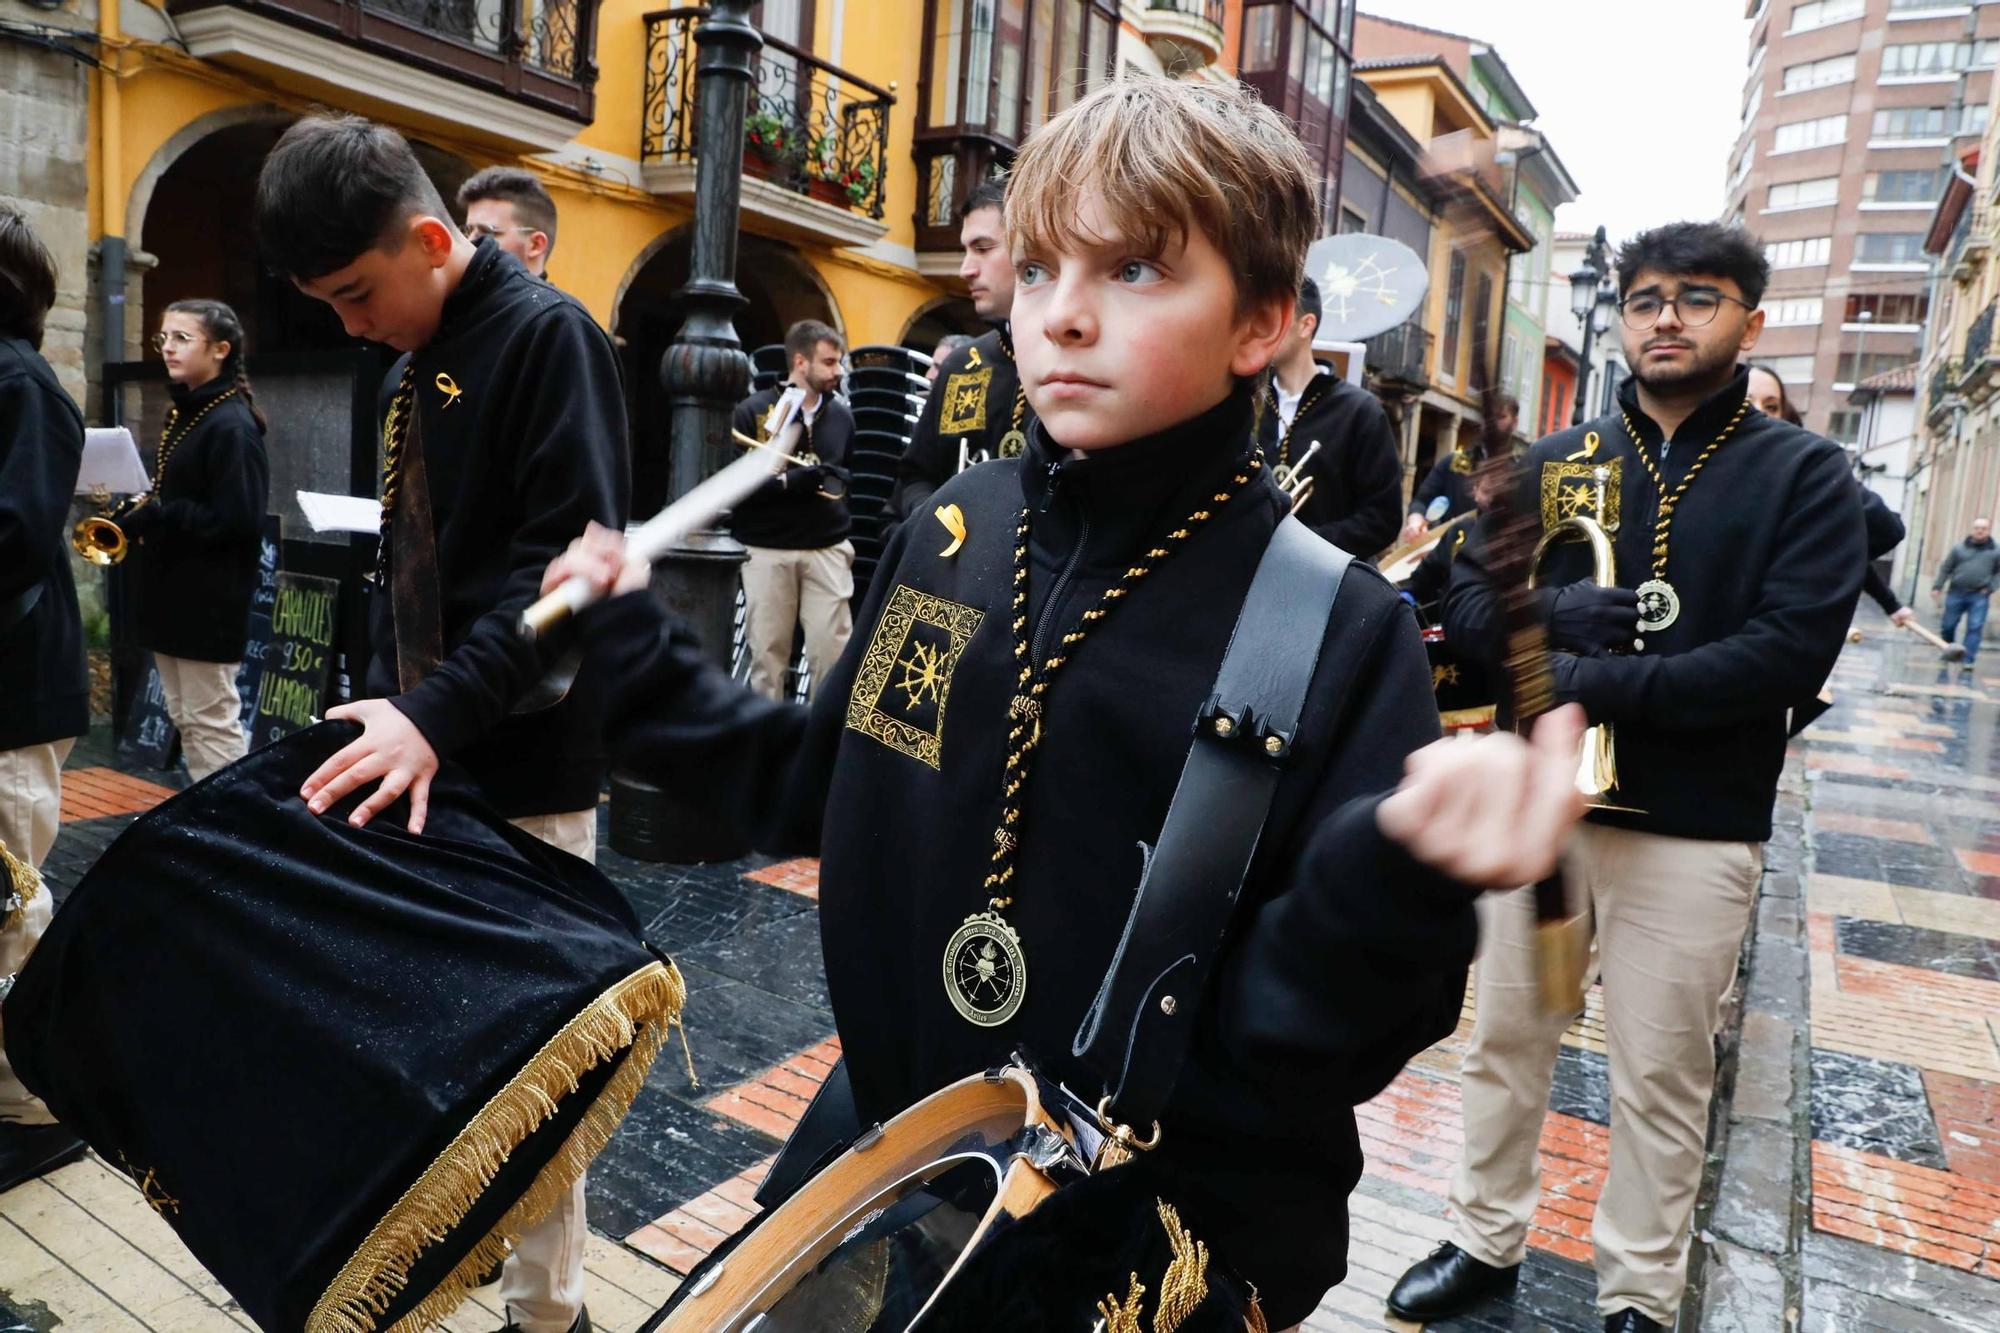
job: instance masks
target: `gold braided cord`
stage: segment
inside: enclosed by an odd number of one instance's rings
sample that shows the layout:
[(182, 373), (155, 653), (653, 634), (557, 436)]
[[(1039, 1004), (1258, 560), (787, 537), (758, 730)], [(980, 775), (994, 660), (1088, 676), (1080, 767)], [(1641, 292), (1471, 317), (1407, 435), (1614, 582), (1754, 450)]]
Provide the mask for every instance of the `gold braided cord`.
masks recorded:
[(1142, 1325), (1143, 1299), (1146, 1289), (1136, 1273), (1130, 1273), (1127, 1298), (1121, 1303), (1113, 1292), (1097, 1303), (1097, 1310), (1103, 1321), (1102, 1327), (1105, 1333), (1145, 1333)]
[(994, 848), (983, 887), (994, 893), (989, 906), (998, 913), (1014, 901), (1002, 892), (1013, 879), (1023, 805), (1022, 795), (1042, 736), (1043, 699), (1056, 675), (1092, 630), (1139, 581), (1182, 546), (1199, 526), (1245, 487), (1264, 465), (1262, 450), (1255, 447), (1227, 488), (1213, 493), (1208, 507), (1195, 510), (1183, 523), (1158, 540), (1103, 593), (1097, 605), (1083, 613), (1073, 628), (1058, 639), (1053, 654), (1038, 666), (1029, 660), (1032, 649), (1027, 607), (1030, 510), (1024, 505), (1017, 524), (1013, 566), (1012, 626), (1017, 674), (1016, 693), (1009, 703), (1002, 813), (994, 835)]
[[(1316, 374), (1303, 391), (1291, 422), (1284, 426), (1278, 444), (1278, 466), (1289, 468), (1289, 442), (1299, 421), (1317, 398), (1323, 376)], [(1278, 392), (1274, 375), (1272, 386), (1274, 396)]]
[(1011, 410), (1010, 430), (1016, 432), (1022, 431), (1025, 409), (1025, 386), (1020, 380), (1013, 347), (1009, 333), (1003, 328), (999, 333), (999, 343), (1010, 364), (1016, 365), (1017, 387)]
[(1197, 1309), (1208, 1292), (1207, 1270), (1209, 1259), (1207, 1247), (1190, 1233), (1172, 1205), (1156, 1198), (1157, 1211), (1174, 1256), (1162, 1277), (1159, 1301), (1154, 1318), (1154, 1333), (1174, 1333)]
[(675, 965), (652, 962), (613, 986), (549, 1040), (473, 1118), (378, 1222), (317, 1301), (305, 1324), (306, 1333), (375, 1333), (381, 1317), (408, 1284), (410, 1270), (422, 1252), (457, 1228), (514, 1150), (554, 1114), (561, 1099), (575, 1094), (584, 1073), (630, 1050), (557, 1153), (520, 1198), (440, 1284), (394, 1325), (390, 1333), (418, 1333), (435, 1327), (463, 1302), (482, 1274), (504, 1258), (509, 1244), (543, 1218), (561, 1199), (614, 1134), (685, 1003), (685, 984)]
[(400, 492), (404, 448), (407, 440), (410, 415), (416, 410), (414, 391), (414, 358), (406, 364), (385, 418), (383, 454), (384, 465), (377, 565), (378, 575), (386, 580), (394, 511)]
[(162, 485), (168, 464), (180, 445), (207, 414), (229, 398), (237, 396), (239, 390), (232, 387), (209, 402), (176, 434), (180, 410), (178, 405), (169, 407), (162, 429), (162, 439), (155, 461), (153, 483), (150, 490), (127, 500), (114, 511), (112, 517), (121, 517), (132, 513), (149, 502), (156, 501)]
[(1652, 578), (1665, 581), (1671, 524), (1678, 504), (1708, 460), (1725, 441), (1730, 438), (1751, 407), (1747, 396), (1725, 427), (1702, 451), (1673, 491), (1668, 493), (1660, 470), (1649, 457), (1629, 416), (1621, 410), (1623, 425), (1637, 455), (1660, 497), (1654, 528)]
[[(0, 934), (17, 926), (29, 903), (33, 901), (42, 888), (42, 882), (38, 871), (24, 859), (16, 856), (0, 840), (0, 877), (11, 884), (11, 895), (15, 902), (13, 907), (0, 922)], [(6, 883), (0, 881), (0, 887), (6, 887)], [(0, 896), (0, 903), (5, 901), (4, 896)]]

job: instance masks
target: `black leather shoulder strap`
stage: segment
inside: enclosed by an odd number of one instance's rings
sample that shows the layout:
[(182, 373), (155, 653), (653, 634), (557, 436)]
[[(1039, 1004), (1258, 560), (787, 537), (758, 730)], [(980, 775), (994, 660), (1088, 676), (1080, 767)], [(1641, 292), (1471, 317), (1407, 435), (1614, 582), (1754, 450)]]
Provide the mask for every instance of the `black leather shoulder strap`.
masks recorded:
[(1256, 571), (1211, 695), (1196, 719), (1195, 737), (1155, 850), (1147, 852), (1139, 891), (1110, 969), (1073, 1043), (1073, 1053), (1102, 1074), (1115, 1119), (1140, 1131), (1159, 1118), (1183, 1065), (1212, 967), (1252, 860), (1291, 746), (1334, 602), (1352, 558), (1289, 516), (1278, 525)]

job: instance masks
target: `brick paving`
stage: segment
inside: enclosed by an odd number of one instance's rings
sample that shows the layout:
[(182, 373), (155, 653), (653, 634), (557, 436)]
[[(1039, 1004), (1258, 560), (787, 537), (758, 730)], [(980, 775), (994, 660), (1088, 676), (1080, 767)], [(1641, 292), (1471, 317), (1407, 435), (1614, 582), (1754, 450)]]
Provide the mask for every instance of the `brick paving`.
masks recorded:
[[(1836, 707), (1794, 747), (1741, 997), (1727, 1033), (1711, 1171), (1702, 1193), (1686, 1329), (2000, 1330), (2000, 774), (2000, 677), (1942, 673), (1869, 611), (1835, 675)], [(634, 862), (603, 845), (602, 866), (629, 897), (651, 937), (673, 951), (691, 983), (687, 1017), (699, 1084), (677, 1058), (659, 1060), (625, 1125), (590, 1173), (590, 1306), (596, 1326), (615, 1333), (636, 1327), (692, 1266), (755, 1213), (754, 1190), (839, 1052), (818, 963), (817, 863), (758, 859), (719, 867)], [(235, 1329), (249, 1324), (122, 1176), (92, 1157), (0, 1197), (0, 1328), (157, 1329)], [(1368, 1168), (1351, 1202), (1350, 1274), (1305, 1326), (1314, 1332), (1412, 1328), (1384, 1316), (1382, 1299), (1397, 1276), (1450, 1231), (1445, 1193), (1461, 1139), (1457, 1068), (1473, 1017), (1469, 994), (1459, 1028), (1356, 1113)], [(1596, 1330), (1588, 1228), (1607, 1162), (1608, 1100), (1601, 994), (1591, 991), (1585, 1013), (1564, 1037), (1541, 1145), (1545, 1187), (1519, 1289), (1435, 1330)], [(59, 898), (132, 818), (185, 783), (180, 776), (131, 770), (96, 736), (78, 746), (66, 775), (63, 833), (45, 871)], [(501, 1322), (489, 1287), (449, 1320), (451, 1333), (483, 1333)]]

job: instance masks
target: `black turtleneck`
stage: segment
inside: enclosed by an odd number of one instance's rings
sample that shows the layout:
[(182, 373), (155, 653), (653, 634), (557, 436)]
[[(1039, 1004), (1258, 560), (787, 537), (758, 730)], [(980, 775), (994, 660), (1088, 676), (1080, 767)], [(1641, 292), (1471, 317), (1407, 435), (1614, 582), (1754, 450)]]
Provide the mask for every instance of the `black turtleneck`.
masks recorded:
[(249, 610), (258, 575), (262, 526), (268, 502), (268, 461), (264, 439), (249, 405), (231, 377), (219, 375), (197, 387), (172, 386), (173, 411), (159, 441), (152, 500), (120, 522), (135, 545), (125, 564), (132, 591), (135, 640), (141, 647), (174, 657), (226, 663), (241, 661), (247, 646)]
[[(900, 463), (889, 509), (896, 518), (928, 512), (927, 498), (959, 471), (961, 453), (972, 464), (1001, 456), (1003, 438), (1013, 427), (1013, 413), (1020, 386), (1009, 329), (1003, 324), (943, 359)], [(1023, 399), (1021, 403), (1023, 432), (1034, 415)]]
[[(848, 648), (808, 711), (754, 697), (704, 661), (692, 636), (641, 594), (613, 600), (581, 618), (587, 650), (615, 686), (610, 727), (619, 767), (671, 785), (721, 827), (742, 829), (768, 852), (821, 856), (821, 925), (829, 993), (863, 1119), (876, 1120), (1023, 1047), (1050, 1073), (1094, 1098), (1104, 1080), (1069, 1054), (1072, 1039), (1111, 959), (1141, 875), (1142, 845), (1156, 842), (1186, 756), (1196, 711), (1208, 696), (1257, 562), (1288, 505), (1265, 473), (1216, 505), (1250, 448), (1249, 397), (1240, 391), (1196, 419), (1150, 438), (1076, 457), (1036, 427), (1021, 460), (985, 463), (951, 479), (932, 504), (959, 506), (967, 533), (960, 549), (929, 506), (892, 534)], [(1399, 780), (1407, 754), (1438, 734), (1427, 663), (1409, 611), (1373, 570), (1354, 567), (1338, 598), (1287, 770), (1168, 1116), (1162, 1157), (1180, 1171), (1202, 1235), (1259, 1286), (1274, 1326), (1300, 1321), (1345, 1270), (1344, 1196), (1360, 1173), (1360, 1151), (1346, 1107), (1372, 1096), (1415, 1053), (1453, 1028), (1475, 933), (1467, 895), (1411, 862), (1375, 829), (1375, 800)], [(1204, 507), (1211, 516), (1089, 630), (1044, 696), (1043, 737), (1024, 797), (1010, 921), (1022, 934), (1029, 977), (1020, 1014), (995, 1030), (974, 1028), (951, 1009), (939, 980), (946, 939), (989, 898), (982, 886), (1001, 806), (1009, 705), (1016, 687), (1012, 562), (1023, 510), (1029, 519), (1028, 630), (1046, 644), (1072, 629), (1136, 558)]]
[(592, 522), (622, 528), (629, 505), (629, 445), (617, 361), (608, 338), (578, 301), (536, 278), (489, 238), (482, 240), (443, 309), (439, 329), (425, 346), (399, 360), (384, 383), (384, 409), (407, 364), (412, 367), (417, 426), (427, 469), (445, 659), (418, 687), (399, 695), (390, 597), (373, 596), (367, 692), (392, 698), (443, 758), (462, 762), (500, 812), (510, 817), (588, 809), (597, 802), (603, 771), (595, 682), (581, 673), (562, 702), (530, 713), (512, 711), (548, 666), (541, 653), (514, 632), (517, 613), (532, 601), (548, 563)]
[[(1556, 653), (1553, 664), (1559, 694), (1582, 703), (1593, 721), (1614, 722), (1620, 778), (1616, 801), (1643, 813), (1593, 812), (1593, 820), (1690, 838), (1761, 841), (1769, 837), (1776, 784), (1783, 764), (1788, 709), (1814, 698), (1833, 666), (1850, 621), (1864, 562), (1863, 506), (1840, 449), (1824, 439), (1751, 408), (1707, 461), (1674, 510), (1665, 575), (1680, 596), (1681, 615), (1669, 629), (1644, 635), (1644, 651), (1588, 658)], [(1653, 577), (1654, 526), (1661, 494), (1637, 458), (1623, 420), (1628, 418), (1671, 492), (1743, 405), (1748, 373), (1740, 372), (1682, 422), (1662, 463), (1662, 432), (1639, 407), (1635, 381), (1625, 382), (1618, 411), (1542, 439), (1525, 455), (1517, 504), (1549, 524), (1563, 483), (1581, 484), (1585, 478), (1560, 476), (1594, 433), (1600, 443), (1592, 461), (1617, 464), (1619, 525), (1613, 536), (1619, 586), (1633, 588)], [(1446, 597), (1445, 626), (1453, 644), (1498, 653), (1497, 604), (1487, 574), (1482, 532), (1461, 550)], [(1552, 588), (1589, 577), (1586, 548), (1574, 543), (1556, 548), (1543, 567), (1543, 584)]]

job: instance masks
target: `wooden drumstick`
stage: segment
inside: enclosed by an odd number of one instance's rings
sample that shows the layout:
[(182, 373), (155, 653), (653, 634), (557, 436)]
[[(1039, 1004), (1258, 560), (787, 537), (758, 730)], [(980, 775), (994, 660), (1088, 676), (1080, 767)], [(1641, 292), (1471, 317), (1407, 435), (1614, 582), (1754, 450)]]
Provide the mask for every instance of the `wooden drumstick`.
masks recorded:
[(1901, 626), (1938, 649), (1946, 661), (1959, 661), (1965, 657), (1965, 648), (1961, 645), (1948, 642), (1913, 618)]

